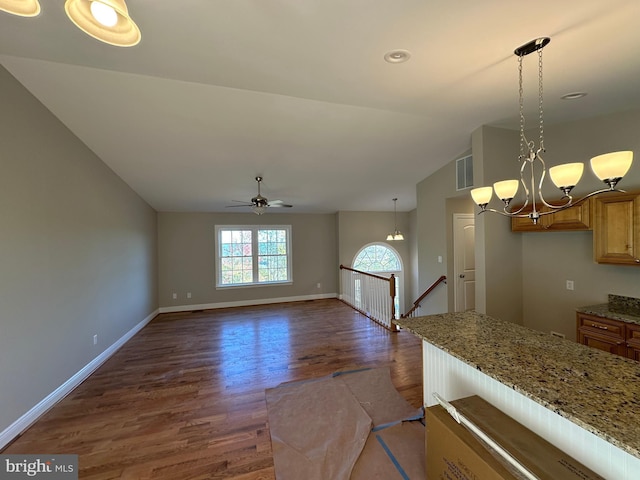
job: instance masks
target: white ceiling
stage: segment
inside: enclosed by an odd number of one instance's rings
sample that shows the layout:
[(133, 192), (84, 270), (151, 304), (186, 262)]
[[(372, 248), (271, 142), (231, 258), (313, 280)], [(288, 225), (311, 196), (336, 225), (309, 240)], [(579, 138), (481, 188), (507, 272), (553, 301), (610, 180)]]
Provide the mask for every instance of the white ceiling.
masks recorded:
[[(295, 205), (286, 212), (322, 213), (343, 210), (393, 210), (392, 198), (398, 197), (398, 212), (415, 208), (415, 184), (470, 148), (470, 133), (482, 124), (517, 126), (517, 59), (512, 50), (536, 37), (549, 36), (552, 42), (544, 49), (545, 117), (547, 124), (640, 106), (640, 0), (539, 0), (535, 2), (495, 0), (127, 0), (129, 11), (143, 33), (140, 45), (123, 49), (98, 42), (77, 29), (64, 15), (63, 0), (41, 0), (42, 12), (37, 18), (23, 18), (0, 12), (0, 63), (144, 199), (158, 211), (223, 211), (234, 200), (249, 200), (256, 192), (255, 175), (263, 175), (262, 195)], [(533, 98), (531, 116), (535, 123), (537, 55), (525, 57), (525, 94)], [(412, 52), (409, 63), (386, 64), (383, 55), (394, 48)], [(576, 90), (589, 92), (581, 101), (562, 101), (559, 96)]]

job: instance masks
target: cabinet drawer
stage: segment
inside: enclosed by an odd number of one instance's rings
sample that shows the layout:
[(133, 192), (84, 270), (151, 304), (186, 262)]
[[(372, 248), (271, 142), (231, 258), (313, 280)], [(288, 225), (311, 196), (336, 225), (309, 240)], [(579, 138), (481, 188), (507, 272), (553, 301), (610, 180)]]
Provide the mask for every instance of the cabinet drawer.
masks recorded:
[(626, 324), (626, 338), (628, 342), (634, 344), (638, 347), (640, 347), (640, 325), (630, 324)]
[(623, 338), (610, 335), (606, 333), (602, 334), (592, 328), (584, 327), (578, 330), (578, 340), (581, 344), (621, 356), (627, 356), (627, 347)]
[(594, 317), (587, 317), (579, 316), (579, 328), (584, 327), (597, 331), (602, 334), (607, 334), (625, 339), (625, 328), (624, 323), (602, 318)]

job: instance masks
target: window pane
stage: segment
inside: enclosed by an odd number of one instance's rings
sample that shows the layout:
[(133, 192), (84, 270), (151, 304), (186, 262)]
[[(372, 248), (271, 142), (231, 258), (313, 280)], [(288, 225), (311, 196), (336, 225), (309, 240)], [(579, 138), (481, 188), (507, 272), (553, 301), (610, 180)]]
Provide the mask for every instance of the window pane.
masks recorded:
[(354, 268), (360, 270), (368, 272), (388, 272), (399, 271), (401, 270), (399, 258), (397, 256), (391, 249), (383, 245), (370, 245), (360, 252), (354, 261)]
[[(238, 283), (252, 283), (252, 247), (251, 242), (252, 234), (252, 230), (220, 230), (220, 260), (221, 275), (220, 284), (227, 285)], [(247, 279), (247, 270), (249, 274)]]
[(281, 229), (259, 230), (258, 239), (258, 249), (259, 253), (258, 262), (258, 281), (263, 282), (286, 281), (288, 278), (287, 261), (287, 234), (286, 230)]

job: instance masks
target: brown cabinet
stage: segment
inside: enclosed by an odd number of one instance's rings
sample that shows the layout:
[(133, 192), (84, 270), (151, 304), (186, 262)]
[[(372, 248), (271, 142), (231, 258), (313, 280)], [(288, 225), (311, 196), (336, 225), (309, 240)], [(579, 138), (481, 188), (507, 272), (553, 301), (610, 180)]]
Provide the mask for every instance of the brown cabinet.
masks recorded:
[[(512, 218), (512, 232), (548, 231), (590, 230), (592, 225), (591, 214), (592, 209), (590, 200), (588, 200), (567, 209), (544, 215), (539, 218), (538, 223), (534, 225), (530, 218)], [(546, 212), (550, 210), (547, 206), (543, 206), (537, 209), (542, 212)], [(528, 208), (522, 213), (529, 213), (532, 208)], [(562, 203), (560, 201), (550, 203)]]
[(626, 331), (627, 353), (627, 357), (635, 359), (636, 361), (640, 361), (640, 325), (630, 324), (626, 324)]
[(611, 353), (630, 358), (640, 361), (640, 325), (596, 316), (582, 313), (577, 313), (577, 337), (579, 343)]
[(594, 199), (594, 257), (596, 262), (621, 265), (640, 265), (640, 194), (636, 193), (619, 194), (611, 193), (601, 195)]

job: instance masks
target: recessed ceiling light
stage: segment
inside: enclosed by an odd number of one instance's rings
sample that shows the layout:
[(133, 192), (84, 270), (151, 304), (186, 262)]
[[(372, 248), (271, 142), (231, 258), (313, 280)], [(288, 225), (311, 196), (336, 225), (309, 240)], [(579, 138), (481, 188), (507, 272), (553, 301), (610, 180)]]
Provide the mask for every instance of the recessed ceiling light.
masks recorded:
[(406, 50), (398, 49), (400, 50), (394, 50), (387, 53), (384, 56), (385, 61), (389, 63), (401, 63), (405, 62), (409, 60), (411, 56), (410, 52)]
[(588, 94), (585, 92), (572, 92), (574, 93), (569, 93), (561, 96), (561, 99), (568, 100), (573, 100), (585, 97)]

